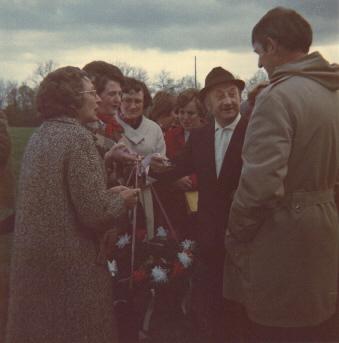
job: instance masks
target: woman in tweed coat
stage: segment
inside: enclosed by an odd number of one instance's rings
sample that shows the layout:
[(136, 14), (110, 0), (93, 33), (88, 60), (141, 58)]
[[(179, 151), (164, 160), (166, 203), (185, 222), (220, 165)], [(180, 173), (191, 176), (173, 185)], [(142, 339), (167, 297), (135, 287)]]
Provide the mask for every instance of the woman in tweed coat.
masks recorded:
[(97, 119), (95, 113), (99, 99), (85, 72), (75, 67), (65, 67), (50, 73), (41, 84), (37, 97), (37, 106), (45, 121), (30, 139), (23, 159), (19, 186), (11, 276), (11, 283), (7, 343), (109, 343), (118, 342), (113, 309), (112, 283), (106, 266), (97, 264), (98, 242), (105, 231), (112, 228), (117, 218), (136, 203), (137, 191), (119, 187), (107, 190), (103, 162), (96, 149), (92, 135), (82, 124)]

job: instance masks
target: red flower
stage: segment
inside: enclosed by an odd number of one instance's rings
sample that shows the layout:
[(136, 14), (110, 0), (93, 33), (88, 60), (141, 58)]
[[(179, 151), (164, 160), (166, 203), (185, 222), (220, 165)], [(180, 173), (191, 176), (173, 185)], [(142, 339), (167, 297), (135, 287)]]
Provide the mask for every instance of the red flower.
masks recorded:
[(171, 276), (174, 277), (180, 276), (185, 270), (185, 269), (179, 261), (175, 261), (173, 265), (172, 274)]
[(147, 277), (147, 275), (145, 271), (143, 270), (137, 270), (133, 272), (133, 280), (137, 282), (141, 282), (145, 280)]

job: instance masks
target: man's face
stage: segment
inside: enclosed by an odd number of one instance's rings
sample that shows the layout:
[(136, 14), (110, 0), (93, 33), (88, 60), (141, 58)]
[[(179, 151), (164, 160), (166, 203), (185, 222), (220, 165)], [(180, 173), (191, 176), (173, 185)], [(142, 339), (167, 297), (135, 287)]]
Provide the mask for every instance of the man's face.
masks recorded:
[(98, 103), (100, 102), (100, 98), (97, 96), (96, 91), (92, 83), (88, 78), (84, 78), (82, 81), (83, 85), (83, 89), (80, 93), (82, 94), (83, 98), (83, 102), (81, 107), (77, 111), (77, 119), (83, 124), (91, 122), (98, 120), (97, 116), (96, 115), (98, 107)]
[(271, 46), (267, 46), (265, 50), (261, 43), (254, 41), (253, 46), (254, 51), (258, 56), (258, 67), (260, 68), (264, 67), (269, 76), (271, 76), (275, 67), (276, 67), (275, 59), (272, 48)]
[(240, 93), (238, 88), (235, 84), (226, 83), (225, 84), (221, 84), (214, 87), (207, 93), (205, 100), (205, 104), (210, 114), (212, 114), (218, 123), (223, 127), (231, 124), (238, 114), (240, 109)]
[(131, 91), (127, 93), (123, 93), (122, 100), (121, 110), (124, 117), (127, 119), (133, 120), (141, 117), (143, 114), (144, 94), (142, 90), (141, 90), (137, 92), (133, 90), (131, 90)]
[(121, 88), (120, 83), (112, 80), (109, 80), (106, 84), (105, 88), (103, 91), (100, 95), (101, 101), (98, 108), (98, 113), (101, 114), (112, 115), (112, 116), (116, 114), (120, 108), (121, 104)]

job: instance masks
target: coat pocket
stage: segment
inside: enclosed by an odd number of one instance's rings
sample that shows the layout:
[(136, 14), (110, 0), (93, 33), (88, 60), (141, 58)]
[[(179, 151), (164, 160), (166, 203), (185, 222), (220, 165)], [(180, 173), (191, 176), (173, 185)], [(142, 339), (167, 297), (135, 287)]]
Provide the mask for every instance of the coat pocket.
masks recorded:
[(239, 272), (244, 280), (250, 281), (249, 268), (249, 258), (250, 254), (249, 243), (245, 242), (240, 242), (228, 235), (225, 240), (225, 247), (227, 252), (230, 257), (230, 261)]

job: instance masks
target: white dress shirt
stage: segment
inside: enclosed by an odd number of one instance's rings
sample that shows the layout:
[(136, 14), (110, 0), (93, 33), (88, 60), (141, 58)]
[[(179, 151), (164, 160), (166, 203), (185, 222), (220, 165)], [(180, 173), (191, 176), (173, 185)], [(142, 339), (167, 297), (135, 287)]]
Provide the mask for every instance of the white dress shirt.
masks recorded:
[(239, 113), (232, 123), (224, 127), (221, 127), (215, 120), (215, 158), (217, 177), (219, 177), (220, 170), (223, 163), (224, 157), (230, 142), (233, 133), (235, 128), (237, 125), (241, 117)]

